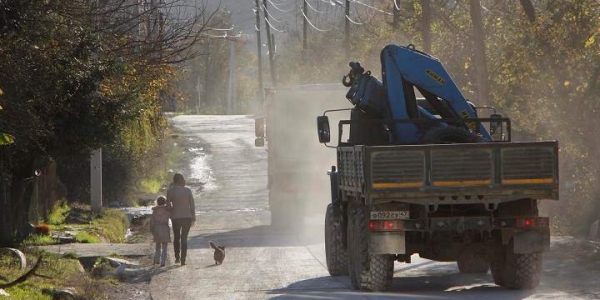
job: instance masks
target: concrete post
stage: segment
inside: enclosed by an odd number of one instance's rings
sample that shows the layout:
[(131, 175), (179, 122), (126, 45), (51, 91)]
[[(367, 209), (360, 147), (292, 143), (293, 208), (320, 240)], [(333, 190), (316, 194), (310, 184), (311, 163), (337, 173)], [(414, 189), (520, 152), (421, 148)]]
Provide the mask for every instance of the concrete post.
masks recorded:
[(203, 86), (201, 82), (200, 75), (201, 74), (198, 74), (196, 87), (197, 97), (196, 114), (199, 115), (200, 115), (201, 105), (201, 95), (203, 91)]
[(227, 101), (227, 106), (226, 110), (228, 115), (233, 114), (233, 104), (235, 100), (235, 80), (236, 58), (236, 41), (231, 39), (230, 44), (230, 52), (229, 69), (229, 73)]
[(93, 215), (98, 215), (102, 208), (102, 149), (97, 149), (92, 152), (90, 160), (91, 174), (91, 186), (90, 190), (91, 198), (91, 207)]

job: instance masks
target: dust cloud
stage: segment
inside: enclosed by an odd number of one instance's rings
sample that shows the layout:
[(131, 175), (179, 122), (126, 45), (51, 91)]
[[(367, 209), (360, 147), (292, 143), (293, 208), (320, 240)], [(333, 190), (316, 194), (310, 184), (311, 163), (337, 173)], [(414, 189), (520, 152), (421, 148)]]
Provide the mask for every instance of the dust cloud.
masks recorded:
[[(273, 226), (284, 226), (307, 237), (321, 237), (323, 233), (323, 226), (326, 207), (331, 201), (330, 179), (326, 172), (336, 163), (336, 150), (319, 143), (317, 133), (316, 118), (326, 110), (348, 108), (352, 106), (345, 98), (346, 90), (340, 83), (328, 85), (306, 85), (270, 90), (265, 104), (267, 123), (266, 128), (269, 177), (269, 200)], [(331, 133), (331, 145), (336, 147), (338, 136), (337, 125), (340, 119), (349, 119), (349, 111), (329, 113)]]

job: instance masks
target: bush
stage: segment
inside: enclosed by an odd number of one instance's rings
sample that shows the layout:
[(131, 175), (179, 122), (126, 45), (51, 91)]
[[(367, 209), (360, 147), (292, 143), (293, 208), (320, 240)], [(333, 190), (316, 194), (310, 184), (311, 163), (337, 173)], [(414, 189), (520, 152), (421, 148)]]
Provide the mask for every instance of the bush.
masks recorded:
[(56, 202), (53, 207), (48, 217), (48, 223), (52, 225), (59, 225), (64, 223), (71, 209), (64, 199), (61, 200)]

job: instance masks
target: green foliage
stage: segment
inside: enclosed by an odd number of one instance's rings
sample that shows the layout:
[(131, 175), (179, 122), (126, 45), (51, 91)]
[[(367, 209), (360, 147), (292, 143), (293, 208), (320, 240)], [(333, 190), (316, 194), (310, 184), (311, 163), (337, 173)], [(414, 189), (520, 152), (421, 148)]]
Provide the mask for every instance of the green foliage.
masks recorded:
[(14, 139), (11, 135), (4, 133), (0, 132), (0, 146), (7, 145), (14, 143)]
[(140, 186), (140, 190), (141, 192), (150, 193), (157, 193), (160, 189), (162, 186), (162, 182), (164, 182), (156, 177), (152, 177), (154, 178), (146, 178), (141, 180)]
[[(166, 123), (162, 115), (164, 98), (175, 69), (168, 65), (153, 63), (146, 57), (127, 51), (130, 40), (126, 35), (98, 30), (88, 1), (72, 1), (68, 3), (24, 0), (26, 1), (5, 1), (0, 12), (0, 80), (2, 87), (0, 98), (0, 136), (1, 152), (0, 177), (12, 179), (8, 187), (28, 189), (22, 182), (31, 176), (35, 163), (40, 157), (51, 156), (58, 163), (58, 173), (68, 192), (70, 202), (89, 200), (89, 152), (102, 147), (104, 156), (105, 195), (107, 199), (119, 200), (128, 197), (136, 191), (137, 184), (150, 166), (148, 157), (160, 152), (160, 143)], [(23, 191), (14, 190), (10, 215), (15, 215), (12, 223), (17, 228), (26, 222), (28, 209), (24, 208)]]
[(75, 235), (75, 240), (79, 243), (99, 243), (100, 241), (100, 239), (96, 236), (87, 232), (83, 231), (84, 232), (80, 232)]
[(71, 209), (65, 199), (58, 201), (53, 205), (53, 207), (48, 216), (48, 223), (52, 225), (59, 225), (64, 223), (71, 210)]
[(490, 57), (495, 101), (514, 119), (521, 131), (542, 139), (558, 139), (560, 144), (561, 202), (549, 204), (548, 210), (553, 218), (553, 222), (560, 225), (559, 232), (584, 235), (589, 225), (597, 216), (600, 187), (595, 183), (600, 177), (600, 167), (594, 158), (599, 156), (600, 138), (593, 134), (590, 125), (600, 107), (597, 95), (600, 90), (600, 45), (594, 41), (600, 26), (599, 4), (593, 1), (566, 1), (536, 2), (537, 22), (533, 25), (515, 16), (508, 18), (497, 16), (492, 26), (514, 34), (504, 34), (500, 37), (492, 36), (488, 44), (491, 49), (496, 49), (498, 55)]
[(41, 290), (32, 285), (25, 284), (21, 284), (21, 285), (7, 289), (6, 288), (6, 292), (10, 294), (10, 299), (15, 299), (48, 300), (53, 300), (53, 297), (50, 295), (42, 294)]

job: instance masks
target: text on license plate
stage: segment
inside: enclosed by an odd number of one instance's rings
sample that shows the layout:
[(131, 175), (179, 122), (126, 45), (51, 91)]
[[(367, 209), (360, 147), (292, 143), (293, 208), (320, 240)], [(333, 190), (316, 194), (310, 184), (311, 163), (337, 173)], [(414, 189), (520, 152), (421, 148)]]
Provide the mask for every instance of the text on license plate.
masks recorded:
[(371, 211), (370, 215), (370, 219), (373, 220), (386, 220), (405, 219), (409, 219), (409, 211)]

